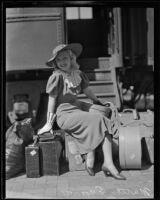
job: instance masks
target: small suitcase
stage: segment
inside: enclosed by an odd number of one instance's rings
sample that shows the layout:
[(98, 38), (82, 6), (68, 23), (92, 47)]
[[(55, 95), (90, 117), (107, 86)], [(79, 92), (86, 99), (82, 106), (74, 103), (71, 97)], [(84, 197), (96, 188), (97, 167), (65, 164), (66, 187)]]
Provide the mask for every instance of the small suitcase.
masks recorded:
[(139, 111), (138, 113), (136, 109), (124, 109), (123, 111), (119, 113), (119, 117), (121, 124), (122, 125), (126, 125), (134, 120), (135, 121), (139, 120), (140, 118)]
[(139, 112), (135, 109), (124, 109), (123, 112), (119, 113), (119, 117), (120, 123), (122, 127), (131, 127), (135, 126), (139, 127), (140, 131), (140, 136), (143, 137), (152, 137), (154, 134), (154, 112), (147, 110), (147, 112)]
[(39, 146), (37, 145), (30, 145), (26, 147), (25, 148), (25, 160), (26, 174), (28, 178), (36, 178), (40, 177), (40, 173), (39, 158)]
[(62, 152), (62, 145), (61, 138), (58, 136), (54, 137), (56, 138), (50, 140), (44, 141), (39, 141), (40, 151), (40, 158), (41, 174), (44, 175), (60, 175), (60, 163)]

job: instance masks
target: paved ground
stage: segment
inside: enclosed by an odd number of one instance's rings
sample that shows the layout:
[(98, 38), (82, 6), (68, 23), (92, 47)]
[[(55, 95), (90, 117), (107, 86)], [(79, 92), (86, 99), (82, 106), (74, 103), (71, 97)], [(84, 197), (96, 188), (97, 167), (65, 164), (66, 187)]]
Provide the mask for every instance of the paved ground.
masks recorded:
[[(66, 170), (65, 165), (63, 165), (62, 172), (60, 176), (42, 176), (39, 178), (27, 178), (25, 173), (16, 177), (10, 179), (6, 181), (6, 198), (17, 199), (17, 198), (22, 199), (82, 199), (131, 199), (150, 198), (154, 198), (154, 165), (149, 164), (145, 162), (145, 158), (142, 161), (142, 166), (141, 170), (124, 170), (120, 172), (125, 176), (126, 176), (127, 180), (123, 181), (116, 180), (112, 177), (105, 177), (103, 173), (100, 169), (100, 165), (97, 164), (96, 173), (94, 177), (89, 176), (86, 171), (78, 171), (70, 172)], [(144, 135), (147, 136), (147, 133)]]
[(123, 181), (116, 180), (111, 177), (105, 177), (102, 171), (98, 171), (94, 177), (89, 176), (86, 171), (82, 171), (66, 172), (59, 176), (42, 176), (39, 178), (27, 178), (25, 173), (14, 178), (12, 178), (6, 181), (6, 198), (10, 198), (31, 199), (89, 199), (120, 199), (124, 199), (155, 198), (153, 193), (154, 189), (154, 183), (153, 179), (154, 171), (154, 165), (148, 165), (144, 164), (141, 170), (123, 170), (121, 173), (126, 176), (127, 180)]

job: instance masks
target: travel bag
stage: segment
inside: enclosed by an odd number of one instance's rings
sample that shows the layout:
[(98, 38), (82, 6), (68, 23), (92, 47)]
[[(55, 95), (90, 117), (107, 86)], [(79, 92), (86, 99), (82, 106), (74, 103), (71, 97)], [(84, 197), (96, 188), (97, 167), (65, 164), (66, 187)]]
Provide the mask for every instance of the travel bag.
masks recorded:
[(25, 172), (25, 147), (33, 142), (33, 135), (35, 134), (33, 129), (31, 125), (31, 118), (30, 118), (23, 119), (25, 120), (15, 122), (8, 128), (5, 134), (6, 138), (5, 143), (6, 147), (5, 162), (5, 171), (6, 179), (12, 178), (13, 177), (21, 173)]

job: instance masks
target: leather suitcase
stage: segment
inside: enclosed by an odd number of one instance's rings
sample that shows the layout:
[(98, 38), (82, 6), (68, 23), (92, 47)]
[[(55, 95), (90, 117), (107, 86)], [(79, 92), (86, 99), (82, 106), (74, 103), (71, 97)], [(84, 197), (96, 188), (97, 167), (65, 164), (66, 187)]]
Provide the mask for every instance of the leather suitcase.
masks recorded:
[(59, 137), (55, 137), (54, 139), (46, 141), (40, 142), (42, 141), (39, 141), (40, 151), (40, 158), (41, 174), (44, 175), (60, 175), (60, 163), (62, 152), (62, 147), (61, 138)]
[(77, 146), (75, 142), (75, 139), (67, 133), (65, 135), (65, 141), (66, 157), (67, 162), (68, 160), (69, 167), (69, 171), (76, 171), (85, 170), (85, 164), (83, 158), (80, 154)]
[(30, 145), (26, 147), (25, 148), (25, 160), (26, 176), (29, 178), (36, 178), (40, 177), (40, 172), (39, 157), (39, 146), (37, 145)]
[(123, 111), (119, 113), (119, 118), (122, 125), (126, 125), (134, 120), (135, 122), (135, 120), (139, 120), (140, 118), (139, 111), (138, 113), (136, 109), (124, 109)]
[(135, 126), (139, 126), (141, 130), (140, 131), (140, 136), (143, 137), (152, 137), (154, 134), (154, 112), (148, 110), (145, 112), (137, 112), (137, 110), (135, 109), (124, 109), (123, 112), (119, 113), (119, 117), (121, 126), (131, 127)]

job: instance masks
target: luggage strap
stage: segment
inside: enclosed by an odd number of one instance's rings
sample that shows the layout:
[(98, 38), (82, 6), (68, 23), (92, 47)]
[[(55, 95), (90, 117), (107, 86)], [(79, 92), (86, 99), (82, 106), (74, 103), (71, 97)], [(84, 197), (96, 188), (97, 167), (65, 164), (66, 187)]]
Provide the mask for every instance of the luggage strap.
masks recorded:
[(33, 137), (33, 141), (34, 141), (32, 145), (30, 146), (34, 146), (38, 144), (38, 142), (44, 142), (51, 141), (55, 140), (59, 138), (60, 139), (61, 138), (62, 140), (61, 135), (61, 133), (55, 130), (56, 131), (51, 132), (53, 133), (49, 132), (45, 132), (44, 134), (38, 135), (34, 135)]
[[(152, 122), (150, 123), (147, 122), (147, 123), (143, 120), (140, 119), (140, 115), (138, 111), (136, 109), (128, 108), (126, 109), (125, 109), (121, 112), (125, 113), (129, 112), (133, 114), (133, 120), (132, 120), (129, 122), (125, 124), (122, 122), (120, 122), (120, 124), (122, 127), (129, 126), (135, 123), (137, 126), (137, 121), (138, 123), (138, 125), (143, 125), (147, 127), (153, 127), (153, 123)], [(148, 110), (147, 109), (147, 113), (151, 115), (153, 115), (152, 111)]]
[[(120, 123), (122, 127), (131, 126), (129, 125), (135, 124), (135, 126), (139, 125), (143, 125), (147, 127), (153, 127), (153, 123), (149, 123), (151, 124), (144, 122), (146, 121), (138, 120), (139, 121), (135, 120), (137, 121), (133, 120), (125, 124), (121, 122), (122, 123)], [(137, 123), (138, 121), (138, 125)]]

